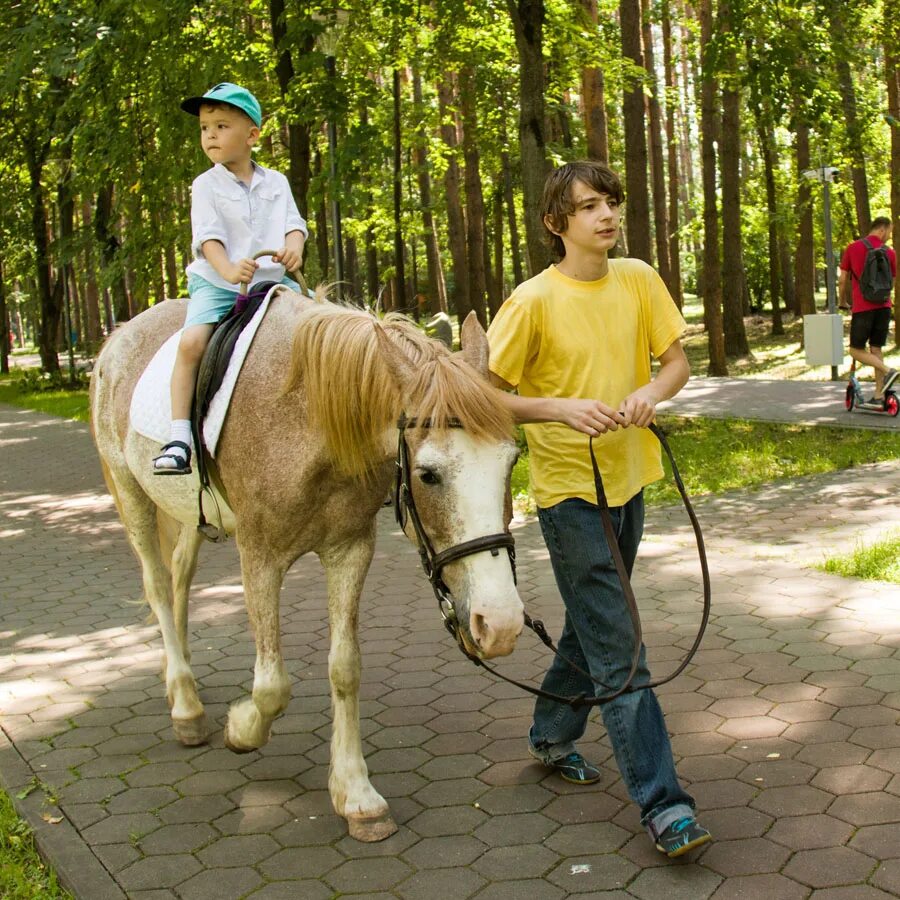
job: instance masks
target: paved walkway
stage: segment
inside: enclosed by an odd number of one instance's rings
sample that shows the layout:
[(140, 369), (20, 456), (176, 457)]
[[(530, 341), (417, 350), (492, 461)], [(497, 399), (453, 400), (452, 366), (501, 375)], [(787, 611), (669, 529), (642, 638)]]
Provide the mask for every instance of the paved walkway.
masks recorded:
[[(704, 416), (716, 418), (743, 418), (770, 421), (890, 430), (900, 434), (900, 417), (894, 418), (883, 414), (846, 410), (844, 403), (847, 381), (796, 381), (748, 378), (693, 377), (676, 398), (661, 405), (660, 410), (687, 416)], [(872, 393), (873, 383), (864, 381), (863, 388), (866, 397)]]
[[(161, 642), (140, 601), (138, 570), (104, 488), (86, 426), (0, 406), (0, 779), (13, 796), (34, 788), (20, 805), (35, 827), (41, 846), (80, 899), (327, 898), (342, 895), (409, 900), (591, 897), (684, 900), (742, 898), (872, 900), (900, 895), (900, 593), (895, 586), (841, 579), (808, 567), (825, 557), (900, 524), (900, 464), (897, 460), (699, 502), (714, 582), (714, 610), (706, 640), (688, 672), (660, 692), (680, 769), (717, 841), (685, 862), (668, 863), (651, 848), (624, 793), (600, 724), (592, 724), (581, 749), (603, 765), (603, 779), (589, 788), (570, 786), (529, 759), (524, 742), (532, 702), (462, 660), (441, 627), (413, 549), (385, 514), (363, 604), (363, 733), (374, 784), (389, 798), (400, 832), (379, 845), (356, 844), (330, 808), (326, 787), (329, 725), (325, 592), (318, 562), (302, 559), (289, 574), (283, 594), (283, 644), (294, 683), (293, 701), (264, 750), (237, 757), (222, 747), (221, 726), (229, 701), (245, 693), (251, 679), (252, 655), (234, 546), (204, 548), (191, 610), (195, 669), (215, 730), (209, 746), (187, 749), (174, 742), (159, 672)], [(678, 509), (653, 509), (636, 575), (650, 653), (659, 674), (683, 655), (699, 613), (697, 567), (688, 526)], [(535, 522), (517, 528), (522, 594), (530, 610), (558, 632), (560, 604)], [(539, 678), (548, 657), (535, 641), (524, 636), (514, 655), (500, 664), (515, 677)]]

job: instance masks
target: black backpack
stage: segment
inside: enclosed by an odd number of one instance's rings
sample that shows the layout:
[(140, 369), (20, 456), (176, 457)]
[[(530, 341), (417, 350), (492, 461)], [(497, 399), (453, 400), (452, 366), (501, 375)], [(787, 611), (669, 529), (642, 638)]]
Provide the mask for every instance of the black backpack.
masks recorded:
[(867, 249), (861, 275), (858, 279), (859, 285), (863, 298), (871, 304), (886, 304), (889, 300), (893, 285), (893, 275), (890, 260), (885, 245), (875, 247), (864, 237), (862, 241)]

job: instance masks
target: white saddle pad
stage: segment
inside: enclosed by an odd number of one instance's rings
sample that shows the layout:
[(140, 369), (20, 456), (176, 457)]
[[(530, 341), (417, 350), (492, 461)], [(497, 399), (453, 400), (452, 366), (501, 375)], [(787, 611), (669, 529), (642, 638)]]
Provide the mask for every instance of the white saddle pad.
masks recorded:
[[(137, 383), (130, 406), (130, 425), (136, 432), (162, 444), (170, 439), (171, 413), (170, 383), (182, 330), (178, 330), (164, 343), (153, 357)], [(269, 291), (255, 314), (238, 338), (222, 384), (212, 400), (203, 427), (204, 440), (209, 453), (215, 458), (217, 444), (227, 413), (230, 401), (240, 370), (261, 321), (275, 292), (285, 286), (276, 285)]]

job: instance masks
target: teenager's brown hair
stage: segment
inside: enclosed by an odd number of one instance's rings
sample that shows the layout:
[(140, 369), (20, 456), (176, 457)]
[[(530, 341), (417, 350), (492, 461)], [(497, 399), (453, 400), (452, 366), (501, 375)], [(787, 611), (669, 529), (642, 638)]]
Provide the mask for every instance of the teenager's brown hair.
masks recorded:
[(541, 207), (541, 218), (545, 228), (548, 240), (555, 253), (562, 259), (565, 255), (565, 246), (559, 234), (554, 234), (547, 226), (547, 218), (556, 232), (564, 233), (567, 227), (567, 217), (575, 212), (574, 198), (572, 196), (572, 185), (577, 179), (598, 192), (607, 195), (620, 204), (624, 201), (624, 192), (618, 176), (604, 163), (591, 160), (582, 160), (564, 164), (550, 173), (545, 182)]
[(870, 233), (878, 229), (890, 228), (892, 224), (890, 218), (883, 216), (874, 218), (870, 227)]

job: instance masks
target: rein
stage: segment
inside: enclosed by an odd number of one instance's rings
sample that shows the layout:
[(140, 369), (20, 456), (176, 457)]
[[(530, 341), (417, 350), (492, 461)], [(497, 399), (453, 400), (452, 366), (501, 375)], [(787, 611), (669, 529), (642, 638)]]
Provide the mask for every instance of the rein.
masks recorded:
[[(601, 522), (625, 596), (635, 635), (633, 655), (628, 675), (620, 689), (613, 689), (563, 656), (550, 638), (542, 621), (525, 614), (524, 621), (543, 643), (571, 667), (605, 689), (607, 693), (589, 696), (583, 693), (570, 696), (558, 695), (507, 677), (467, 649), (460, 634), (460, 627), (451, 593), (441, 575), (444, 565), (464, 557), (487, 549), (496, 557), (503, 546), (509, 554), (514, 580), (516, 579), (514, 539), (510, 532), (484, 536), (455, 545), (439, 553), (435, 552), (419, 517), (411, 491), (409, 452), (405, 434), (409, 427), (431, 428), (431, 420), (408, 419), (402, 412), (397, 424), (399, 435), (394, 497), (395, 517), (402, 530), (409, 518), (416, 534), (422, 564), (436, 597), (444, 623), (463, 654), (474, 663), (499, 678), (532, 694), (577, 708), (581, 706), (594, 706), (606, 703), (624, 694), (661, 686), (681, 674), (695, 655), (707, 627), (711, 604), (711, 584), (702, 532), (665, 435), (657, 425), (650, 423), (649, 429), (658, 439), (669, 460), (675, 482), (695, 534), (703, 582), (703, 612), (694, 642), (682, 662), (669, 675), (641, 684), (633, 684), (642, 645), (642, 629), (639, 612), (625, 564), (620, 551), (591, 437), (589, 445)], [(462, 428), (462, 423), (455, 419), (449, 422), (449, 427)]]

